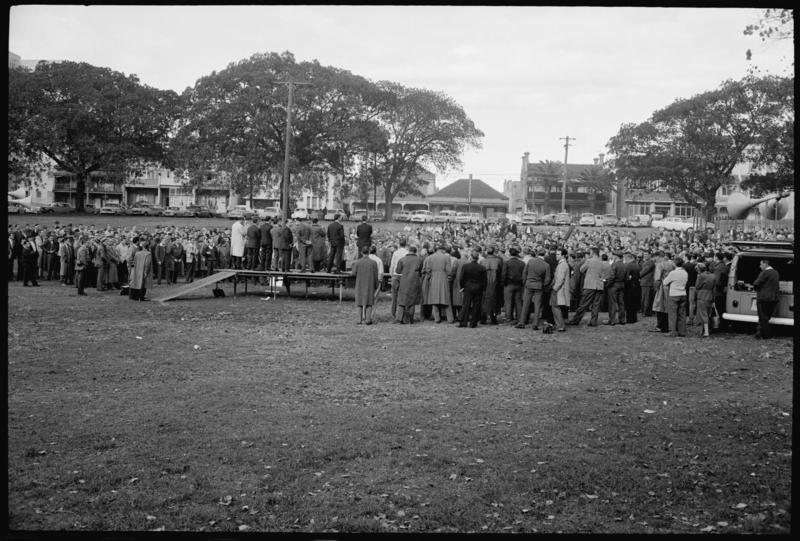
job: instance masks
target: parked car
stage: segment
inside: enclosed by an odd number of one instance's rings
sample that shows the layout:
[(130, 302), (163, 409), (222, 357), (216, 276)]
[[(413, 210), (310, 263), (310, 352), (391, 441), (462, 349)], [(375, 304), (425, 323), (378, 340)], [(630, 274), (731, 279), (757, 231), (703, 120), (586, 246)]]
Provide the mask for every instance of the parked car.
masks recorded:
[(109, 203), (104, 204), (99, 210), (99, 215), (122, 215), (125, 211), (123, 207), (118, 203)]
[(131, 215), (135, 215), (139, 216), (148, 215), (148, 209), (152, 206), (149, 202), (145, 201), (138, 201), (128, 208), (127, 214)]
[(404, 210), (400, 212), (394, 217), (396, 221), (401, 222), (410, 222), (411, 216), (412, 216), (412, 212), (407, 210)]
[(42, 208), (41, 206), (36, 206), (30, 205), (32, 206), (24, 207), (24, 213), (27, 214), (41, 214), (43, 213)]
[(619, 225), (619, 221), (617, 216), (613, 214), (604, 214), (602, 217), (602, 227), (615, 227)]
[(581, 213), (578, 224), (580, 226), (589, 226), (593, 227), (596, 226), (596, 221), (594, 213)]
[(55, 202), (48, 206), (49, 212), (57, 214), (67, 214), (76, 212), (76, 208), (70, 204), (66, 202)]
[(538, 214), (535, 212), (523, 212), (519, 217), (518, 224), (524, 226), (530, 226), (539, 224), (540, 222)]
[(542, 215), (541, 220), (541, 224), (548, 225), (555, 225), (556, 214), (554, 213), (550, 213)]
[(11, 214), (20, 214), (24, 212), (23, 210), (23, 206), (20, 205), (15, 203), (9, 202), (8, 205), (8, 213)]
[(777, 294), (778, 302), (769, 321), (770, 325), (793, 326), (795, 322), (793, 284), (797, 272), (794, 266), (796, 255), (793, 242), (777, 241), (731, 241), (740, 250), (733, 258), (730, 268), (730, 274), (726, 284), (725, 309), (721, 316), (724, 320), (752, 324), (758, 323), (757, 294), (753, 285), (761, 270), (759, 263), (765, 258), (769, 260), (771, 267), (777, 271), (779, 277)]
[(558, 213), (555, 218), (555, 225), (572, 225), (572, 216), (567, 213)]
[(368, 212), (368, 219), (372, 221), (384, 221), (385, 219), (385, 212), (381, 210), (377, 211), (372, 211)]
[(688, 222), (684, 217), (678, 216), (667, 216), (667, 217), (653, 220), (650, 225), (654, 228), (675, 231), (684, 231), (694, 226), (690, 218)]
[(160, 205), (151, 205), (148, 207), (146, 207), (146, 215), (151, 216), (162, 216), (163, 214), (164, 209), (165, 208)]
[(444, 223), (449, 222), (456, 222), (456, 217), (459, 213), (453, 210), (441, 210), (438, 215), (434, 216), (434, 222)]
[(433, 222), (433, 216), (431, 212), (427, 210), (417, 210), (412, 213), (410, 220), (413, 223), (429, 223)]
[(454, 220), (457, 223), (475, 224), (478, 223), (482, 216), (478, 213), (464, 212), (458, 212)]
[(192, 213), (192, 216), (199, 217), (207, 217), (209, 218), (214, 216), (213, 212), (207, 207), (203, 205), (199, 205), (195, 204), (196, 205), (189, 205), (185, 208)]
[(341, 219), (343, 220), (347, 217), (343, 209), (328, 209), (326, 213), (323, 218), (324, 220), (331, 221), (333, 220), (335, 215), (339, 214)]
[(629, 226), (629, 222), (628, 218), (624, 217), (620, 217), (618, 221), (618, 226), (623, 227), (627, 227)]
[(359, 222), (361, 221), (363, 217), (367, 216), (368, 218), (369, 214), (368, 211), (364, 209), (357, 209), (352, 212), (350, 216), (350, 220), (353, 221)]
[(196, 217), (196, 213), (195, 213), (194, 209), (193, 209), (189, 207), (178, 207), (177, 210), (176, 216), (181, 217)]
[(237, 205), (229, 208), (226, 214), (227, 218), (232, 219), (249, 219), (253, 216), (253, 211), (245, 205)]
[[(302, 207), (298, 207), (291, 213), (290, 218), (293, 219), (309, 219), (309, 214), (307, 209)], [(273, 208), (278, 208), (276, 207), (270, 207)], [(279, 213), (280, 216), (280, 210)]]
[(645, 214), (641, 214), (629, 217), (629, 226), (635, 228), (646, 227), (650, 227), (652, 220), (652, 216)]
[(164, 209), (162, 213), (162, 216), (167, 217), (177, 217), (179, 209), (179, 207), (173, 206), (169, 206)]
[(258, 217), (263, 220), (272, 220), (276, 218), (282, 218), (282, 212), (280, 208), (281, 207), (273, 206), (256, 209), (255, 208), (255, 212)]

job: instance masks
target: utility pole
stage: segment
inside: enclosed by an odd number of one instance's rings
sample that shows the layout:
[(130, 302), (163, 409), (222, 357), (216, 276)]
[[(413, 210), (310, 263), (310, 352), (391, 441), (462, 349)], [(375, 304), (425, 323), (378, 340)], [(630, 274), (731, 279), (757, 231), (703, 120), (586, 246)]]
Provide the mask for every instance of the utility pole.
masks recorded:
[(291, 125), (293, 101), (293, 91), (295, 86), (306, 85), (310, 85), (311, 83), (288, 81), (286, 82), (280, 81), (276, 84), (284, 84), (288, 86), (288, 100), (285, 145), (285, 152), (284, 169), (282, 189), (282, 216), (284, 220), (288, 220), (289, 194), (289, 165), (291, 134)]
[[(567, 181), (567, 166), (568, 150), (570, 142), (570, 136), (566, 136), (565, 138), (558, 138), (561, 140), (565, 140), (565, 157), (563, 169), (563, 178), (562, 180), (563, 184), (562, 189), (562, 206), (561, 211), (562, 213), (566, 212), (565, 209), (566, 187)], [(572, 138), (573, 141), (577, 138)]]
[(472, 187), (472, 175), (470, 172), (469, 176), (468, 193), (468, 213), (471, 213)]

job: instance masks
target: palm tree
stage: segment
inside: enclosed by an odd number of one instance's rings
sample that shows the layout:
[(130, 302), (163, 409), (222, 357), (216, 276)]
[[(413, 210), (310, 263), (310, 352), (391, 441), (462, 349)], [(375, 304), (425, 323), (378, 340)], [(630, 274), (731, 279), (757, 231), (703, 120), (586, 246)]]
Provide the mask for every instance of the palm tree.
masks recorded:
[(550, 192), (553, 186), (557, 186), (562, 176), (563, 166), (562, 162), (547, 160), (541, 161), (536, 165), (534, 171), (534, 179), (539, 181), (544, 188), (545, 194), (543, 209), (544, 214), (549, 213)]
[[(578, 178), (584, 185), (588, 189), (593, 193), (607, 195), (613, 192), (618, 193), (618, 187), (616, 183), (615, 175), (606, 168), (599, 165), (593, 165), (584, 169), (579, 173)], [(619, 202), (617, 202), (617, 211), (619, 211)]]

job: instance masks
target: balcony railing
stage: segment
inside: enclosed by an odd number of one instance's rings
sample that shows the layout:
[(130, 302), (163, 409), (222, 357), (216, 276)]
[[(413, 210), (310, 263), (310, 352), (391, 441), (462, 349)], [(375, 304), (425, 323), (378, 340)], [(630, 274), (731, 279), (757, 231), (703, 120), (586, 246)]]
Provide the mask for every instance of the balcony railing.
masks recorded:
[(135, 187), (158, 187), (160, 183), (160, 179), (151, 177), (141, 177), (139, 178), (130, 179), (126, 182), (126, 186)]

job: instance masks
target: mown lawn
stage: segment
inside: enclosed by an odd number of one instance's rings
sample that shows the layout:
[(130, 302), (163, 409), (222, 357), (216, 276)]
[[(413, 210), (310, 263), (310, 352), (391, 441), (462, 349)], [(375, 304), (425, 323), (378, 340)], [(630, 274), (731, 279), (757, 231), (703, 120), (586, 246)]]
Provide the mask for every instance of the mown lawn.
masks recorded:
[[(309, 297), (267, 298), (250, 287), (250, 295), (215, 299), (207, 289), (184, 301), (138, 303), (109, 292), (79, 299), (73, 290), (47, 281), (38, 289), (12, 282), (8, 291), (8, 511), (11, 530), (119, 530), (365, 532), (789, 533), (791, 517), (793, 338), (787, 333), (773, 341), (756, 341), (748, 334), (726, 333), (702, 340), (696, 327), (685, 340), (647, 332), (653, 320), (623, 327), (575, 328), (551, 336), (501, 325), (464, 330), (448, 324), (390, 325), (388, 297), (380, 301), (376, 326), (357, 326), (353, 302), (328, 299), (329, 288), (314, 289)], [(162, 285), (152, 292), (154, 299), (169, 289)]]

